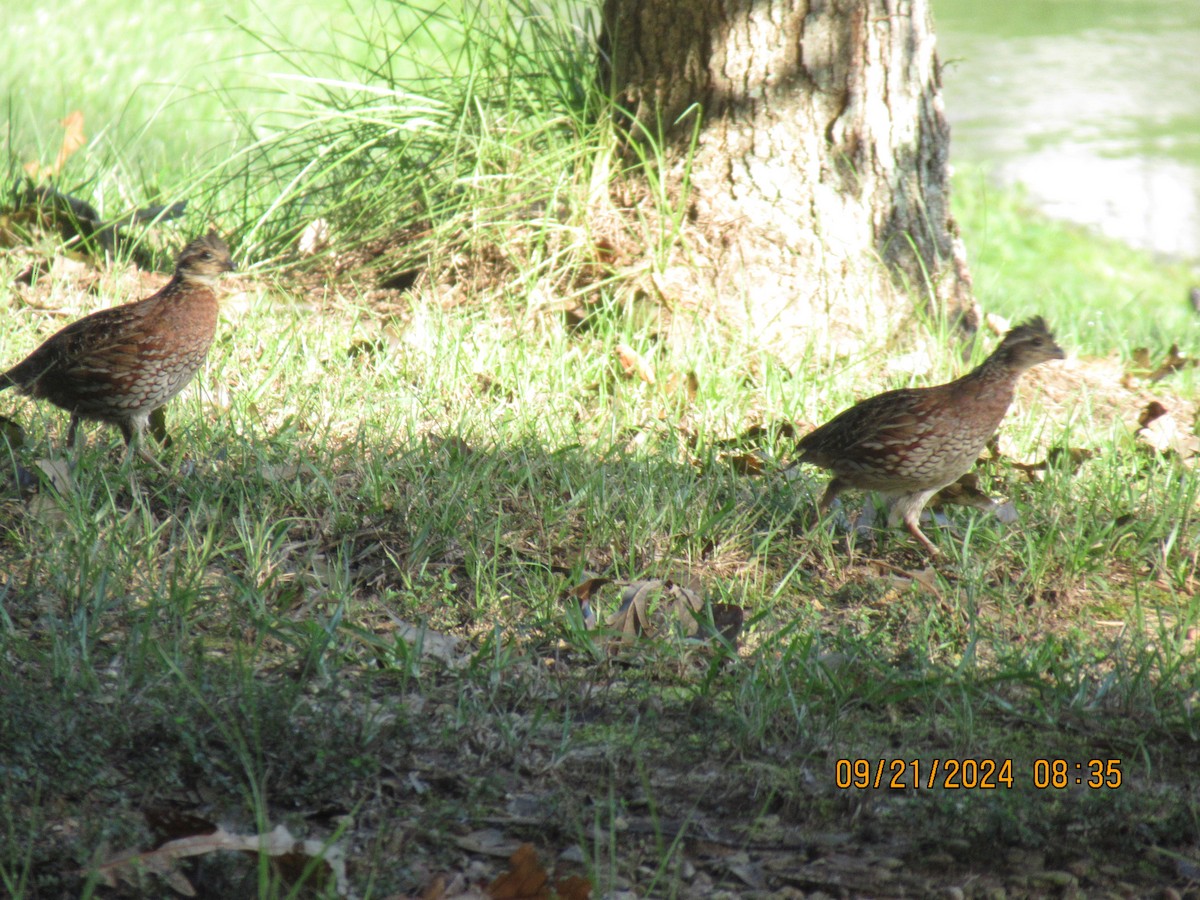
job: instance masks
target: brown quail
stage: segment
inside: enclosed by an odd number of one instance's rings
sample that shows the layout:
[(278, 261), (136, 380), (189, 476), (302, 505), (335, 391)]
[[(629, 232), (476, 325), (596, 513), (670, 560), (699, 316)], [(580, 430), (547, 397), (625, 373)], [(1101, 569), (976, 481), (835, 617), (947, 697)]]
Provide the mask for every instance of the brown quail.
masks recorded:
[(218, 318), (218, 299), (213, 285), (222, 273), (235, 269), (228, 248), (214, 231), (187, 244), (178, 256), (173, 277), (161, 290), (146, 299), (98, 311), (59, 330), (22, 361), (0, 376), (0, 391), (13, 386), (23, 395), (46, 400), (71, 413), (67, 444), (74, 444), (79, 423), (83, 418), (116, 424), (130, 449), (153, 463), (154, 459), (138, 443), (152, 415), (181, 391), (199, 369), (212, 343)]
[(1043, 319), (1039, 316), (1010, 329), (994, 352), (980, 366), (955, 381), (933, 387), (892, 390), (861, 401), (804, 437), (797, 445), (797, 460), (831, 470), (834, 476), (820, 501), (819, 510), (825, 512), (842, 489), (851, 488), (877, 491), (895, 499), (889, 518), (889, 526), (902, 519), (911, 534), (934, 556), (938, 551), (919, 528), (919, 514), (932, 496), (968, 471), (1008, 410), (1021, 375), (1037, 364), (1065, 357)]

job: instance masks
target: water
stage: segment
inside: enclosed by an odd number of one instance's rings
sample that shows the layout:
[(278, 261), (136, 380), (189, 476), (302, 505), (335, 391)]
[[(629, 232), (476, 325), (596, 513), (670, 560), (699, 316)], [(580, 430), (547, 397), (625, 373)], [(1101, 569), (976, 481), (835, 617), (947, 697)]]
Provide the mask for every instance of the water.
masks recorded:
[(1003, 183), (1024, 185), (1031, 200), (1047, 214), (1097, 228), (1103, 233), (1176, 258), (1200, 259), (1200, 0), (1007, 0), (1003, 3), (981, 3), (977, 0), (933, 0), (947, 111), (952, 125), (952, 160), (986, 164)]

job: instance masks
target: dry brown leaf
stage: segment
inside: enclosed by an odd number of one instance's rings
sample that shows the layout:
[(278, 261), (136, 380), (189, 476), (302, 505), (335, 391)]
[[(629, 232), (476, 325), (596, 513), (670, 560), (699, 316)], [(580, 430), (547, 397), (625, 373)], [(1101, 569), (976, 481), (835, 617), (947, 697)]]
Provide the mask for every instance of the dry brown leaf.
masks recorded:
[(618, 630), (627, 638), (653, 634), (653, 627), (651, 622), (649, 604), (654, 592), (662, 587), (665, 582), (657, 581), (640, 581), (629, 584), (622, 592), (622, 605), (607, 621), (607, 625)]
[(594, 629), (597, 621), (595, 612), (592, 603), (592, 597), (602, 586), (611, 583), (612, 579), (595, 576), (584, 581), (569, 590), (569, 595), (577, 599), (585, 629)]
[(1128, 370), (1129, 374), (1143, 375), (1150, 371), (1152, 365), (1150, 352), (1149, 348), (1143, 347), (1136, 347), (1131, 354), (1131, 363)]
[(901, 568), (880, 560), (874, 560), (873, 565), (892, 573), (892, 583), (898, 587), (906, 587), (910, 585), (918, 585), (936, 596), (939, 601), (943, 599), (940, 591), (937, 586), (937, 570), (931, 566), (916, 570)]
[(569, 593), (581, 600), (590, 600), (602, 586), (612, 583), (612, 579), (596, 576), (589, 578), (570, 589)]
[(621, 632), (624, 637), (631, 638), (640, 636), (651, 637), (674, 622), (680, 623), (686, 636), (691, 637), (696, 636), (700, 629), (700, 621), (697, 615), (703, 608), (703, 601), (699, 593), (668, 580), (653, 580), (630, 582), (621, 593), (621, 607), (610, 617), (607, 624)]
[(508, 859), (520, 848), (521, 842), (497, 828), (484, 828), (453, 838), (454, 844), (469, 853)]
[(38, 181), (53, 177), (60, 173), (71, 156), (86, 144), (87, 139), (84, 130), (84, 117), (82, 111), (76, 110), (68, 114), (60, 123), (64, 129), (64, 136), (54, 163), (49, 166), (43, 166), (36, 160), (25, 163), (24, 170), (31, 178)]
[(289, 462), (277, 464), (265, 463), (260, 465), (259, 472), (264, 481), (271, 483), (291, 482), (300, 476), (304, 470), (300, 462)]
[(1196, 366), (1199, 360), (1185, 356), (1180, 353), (1178, 344), (1172, 343), (1166, 355), (1150, 375), (1148, 380), (1153, 383), (1161, 380), (1178, 371)]
[(1045, 471), (1054, 468), (1066, 468), (1073, 472), (1077, 471), (1083, 462), (1099, 455), (1099, 451), (1093, 449), (1056, 446), (1049, 449), (1045, 460), (1032, 463), (1012, 462), (1013, 468), (1023, 473), (1029, 481), (1040, 481), (1044, 476)]
[(1163, 455), (1177, 455), (1184, 459), (1188, 459), (1195, 455), (1198, 449), (1195, 437), (1182, 432), (1173, 416), (1169, 414), (1157, 418), (1137, 432), (1137, 437), (1140, 443)]
[(560, 900), (589, 900), (592, 888), (589, 880), (576, 876), (565, 877), (551, 886), (549, 873), (541, 866), (533, 844), (523, 843), (510, 857), (510, 870), (497, 877), (488, 887), (486, 895), (494, 900), (549, 900), (554, 897)]
[(36, 460), (35, 464), (44, 474), (55, 491), (60, 494), (70, 494), (74, 489), (69, 462), (64, 459), (57, 459), (45, 458)]
[(108, 887), (115, 889), (120, 881), (138, 888), (140, 874), (149, 871), (166, 879), (173, 889), (187, 896), (195, 896), (195, 890), (177, 868), (180, 859), (221, 851), (234, 851), (265, 855), (274, 858), (302, 857), (306, 862), (317, 858), (324, 862), (333, 878), (337, 894), (344, 897), (350, 893), (343, 852), (340, 847), (327, 845), (317, 840), (300, 840), (293, 837), (285, 826), (280, 825), (268, 834), (237, 835), (220, 828), (211, 833), (181, 838), (166, 843), (151, 851), (127, 851), (99, 864), (93, 871), (79, 874), (93, 874)]
[(1139, 426), (1134, 437), (1140, 445), (1166, 456), (1174, 455), (1185, 461), (1189, 461), (1200, 452), (1200, 440), (1194, 435), (1180, 428), (1174, 416), (1159, 401), (1152, 401), (1143, 410), (1139, 417)]
[(496, 900), (542, 900), (551, 896), (548, 873), (541, 867), (532, 844), (523, 843), (510, 858), (511, 870), (497, 877), (488, 887), (488, 895)]
[(1137, 376), (1144, 377), (1151, 383), (1159, 381), (1180, 370), (1193, 367), (1200, 364), (1200, 360), (1182, 355), (1179, 351), (1178, 344), (1173, 343), (1162, 361), (1156, 368), (1153, 364), (1150, 352), (1147, 348), (1136, 348), (1132, 354), (1131, 366), (1127, 373), (1127, 377)]
[(672, 630), (686, 638), (707, 641), (720, 636), (735, 645), (744, 620), (744, 608), (727, 604), (715, 603), (710, 605), (711, 623), (704, 614), (705, 603), (699, 591), (668, 580), (651, 579), (625, 583), (621, 595), (621, 605), (606, 621), (606, 626), (620, 632), (622, 639), (647, 638)]
[(443, 900), (446, 896), (446, 879), (444, 875), (437, 875), (433, 880), (420, 895), (420, 900)]
[(800, 423), (799, 427), (793, 423), (785, 421), (766, 425), (762, 424), (754, 424), (735, 437), (715, 441), (714, 446), (721, 448), (733, 447), (738, 448), (748, 445), (756, 445), (761, 443), (765, 440), (794, 440), (798, 433), (811, 431), (813, 427), (810, 423)]
[(41, 476), (35, 480), (39, 482), (37, 491), (30, 497), (27, 507), (28, 514), (46, 524), (56, 524), (65, 520), (66, 512), (63, 503), (63, 497), (73, 492), (74, 487), (69, 464), (65, 459), (37, 459), (35, 463), (36, 468), (41, 470)]
[(81, 110), (75, 110), (59, 123), (64, 127), (64, 137), (53, 167), (53, 174), (59, 174), (70, 157), (85, 145), (87, 140), (84, 130), (84, 116)]
[(614, 349), (624, 374), (628, 377), (635, 375), (648, 384), (656, 384), (655, 374), (652, 366), (628, 344), (618, 343)]
[(148, 826), (160, 845), (165, 842), (179, 838), (211, 834), (218, 830), (219, 825), (191, 812), (168, 804), (162, 805), (150, 805), (143, 809), (143, 815)]
[(1164, 405), (1157, 401), (1151, 401), (1143, 409), (1139, 415), (1138, 423), (1140, 428), (1144, 428), (1160, 417), (1168, 414), (1168, 410)]
[(555, 892), (561, 900), (589, 900), (592, 889), (590, 881), (580, 876), (569, 876), (557, 881), (555, 885)]
[(724, 458), (738, 475), (759, 475), (765, 470), (765, 458), (761, 451), (752, 451), (746, 453), (734, 454)]

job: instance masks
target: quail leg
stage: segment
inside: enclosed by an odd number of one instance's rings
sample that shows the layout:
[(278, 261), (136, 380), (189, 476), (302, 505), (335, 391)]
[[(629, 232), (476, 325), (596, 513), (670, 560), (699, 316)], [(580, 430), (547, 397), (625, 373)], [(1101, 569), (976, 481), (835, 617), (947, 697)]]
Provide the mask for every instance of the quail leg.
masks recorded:
[(145, 434), (148, 416), (141, 417), (122, 421), (118, 423), (127, 445), (126, 462), (130, 462), (135, 454), (142, 459), (150, 464), (162, 474), (169, 474), (168, 469), (145, 448), (142, 440)]
[(919, 527), (919, 520), (921, 512), (929, 500), (940, 488), (936, 488), (898, 496), (889, 514), (889, 527), (895, 525), (897, 521), (902, 520), (908, 530), (925, 548), (930, 555), (934, 557), (940, 556), (941, 552), (926, 536)]
[(838, 495), (847, 485), (835, 476), (829, 483), (818, 505), (818, 512), (822, 514), (826, 513)]

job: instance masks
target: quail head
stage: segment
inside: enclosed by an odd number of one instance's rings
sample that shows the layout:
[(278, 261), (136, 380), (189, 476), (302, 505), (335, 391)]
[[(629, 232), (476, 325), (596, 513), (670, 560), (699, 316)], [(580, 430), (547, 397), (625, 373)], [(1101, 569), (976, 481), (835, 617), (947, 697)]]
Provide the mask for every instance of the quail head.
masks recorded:
[(981, 365), (958, 379), (938, 386), (892, 390), (861, 401), (804, 437), (797, 445), (797, 460), (831, 470), (834, 475), (818, 505), (823, 513), (845, 487), (877, 491), (895, 499), (889, 518), (889, 526), (902, 519), (911, 534), (934, 556), (939, 552), (919, 528), (919, 514), (932, 496), (967, 472), (996, 430), (1012, 402), (1017, 383), (1026, 370), (1041, 363), (1065, 357), (1041, 316), (1012, 327), (992, 354)]
[(188, 243), (177, 257), (173, 278), (160, 290), (146, 299), (98, 311), (59, 330), (22, 361), (0, 376), (0, 391), (13, 386), (23, 395), (46, 400), (70, 413), (68, 444), (74, 444), (79, 423), (84, 419), (113, 423), (119, 428), (131, 452), (155, 462), (139, 442), (152, 415), (179, 393), (198, 371), (212, 343), (218, 318), (218, 298), (213, 286), (220, 275), (235, 268), (227, 246), (213, 231)]

